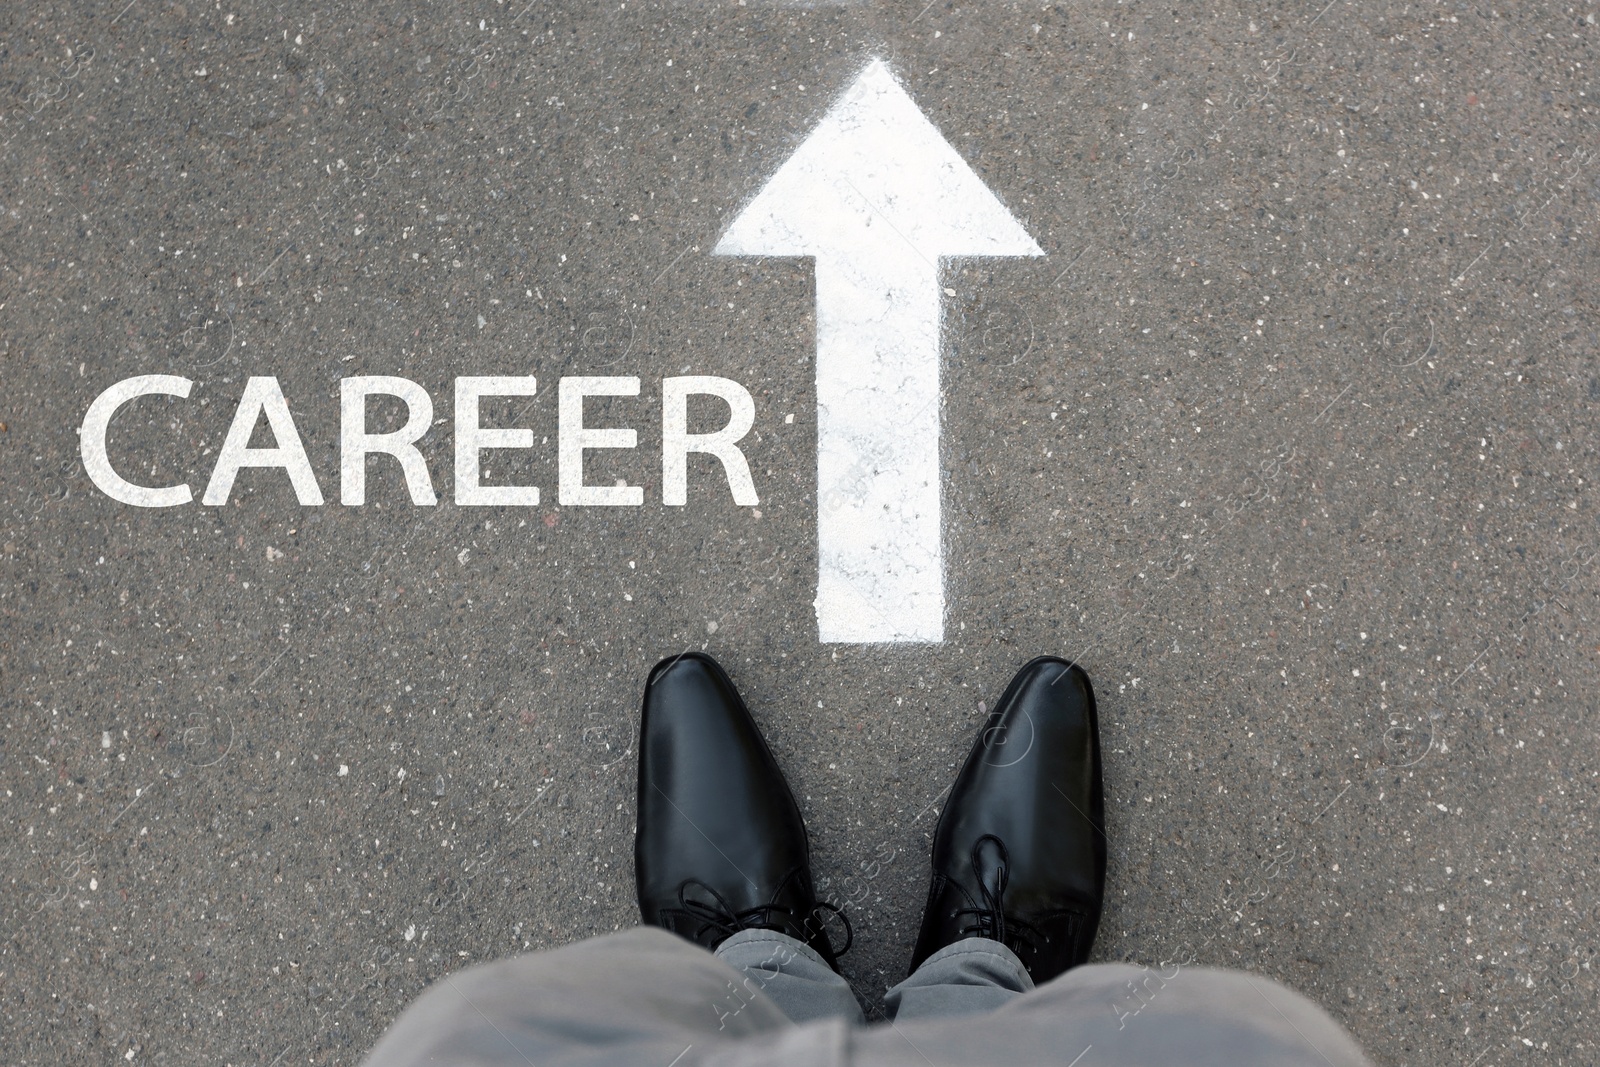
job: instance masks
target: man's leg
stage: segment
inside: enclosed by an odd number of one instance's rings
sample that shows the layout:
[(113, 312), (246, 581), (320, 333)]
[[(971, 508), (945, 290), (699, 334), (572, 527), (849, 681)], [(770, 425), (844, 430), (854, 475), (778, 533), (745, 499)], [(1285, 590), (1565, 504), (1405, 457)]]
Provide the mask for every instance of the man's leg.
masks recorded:
[(897, 1019), (893, 1025), (858, 1031), (852, 1063), (877, 1067), (965, 1067), (975, 1063), (1049, 1063), (1067, 1067), (1146, 1067), (1152, 1064), (1183, 1064), (1187, 1067), (1371, 1067), (1354, 1041), (1326, 1012), (1301, 995), (1273, 981), (1238, 971), (1183, 967), (1160, 971), (1121, 964), (1083, 964), (986, 1014), (946, 1019)]
[(999, 700), (951, 790), (935, 832), (929, 900), (913, 958), (913, 974), (888, 997), (895, 1025), (871, 1032), (859, 1044), (861, 1063), (965, 1064), (975, 1062), (1048, 1062), (1098, 1064), (1167, 1062), (1234, 1064), (1364, 1063), (1358, 1048), (1329, 1017), (1304, 997), (1264, 979), (1236, 972), (1185, 969), (1162, 973), (1118, 965), (1086, 965), (1101, 913), (1106, 872), (1106, 831), (1096, 703), (1088, 677), (1078, 666), (1043, 656), (1022, 667)]
[(912, 961), (913, 971), (938, 951), (973, 937), (998, 941), (1016, 955), (1034, 981), (1042, 983), (1087, 960), (1100, 917), (1106, 872), (1106, 842), (1101, 764), (1096, 703), (1088, 677), (1079, 667), (1054, 657), (1040, 657), (1023, 666), (1000, 697), (954, 783), (935, 830), (931, 862), (933, 878)]
[(715, 951), (715, 956), (741, 973), (740, 995), (758, 992), (774, 1003), (789, 1020), (799, 1024), (828, 1018), (840, 1018), (852, 1023), (865, 1022), (860, 1005), (846, 980), (832, 969), (822, 956), (803, 942), (780, 931), (743, 930), (728, 938)]
[(809, 843), (799, 808), (753, 717), (725, 671), (708, 654), (688, 652), (661, 661), (648, 675), (642, 709), (639, 748), (635, 864), (638, 898), (644, 923), (668, 929), (712, 951), (736, 932), (753, 929), (777, 930), (804, 942), (833, 968), (849, 944), (849, 923), (838, 915), (846, 935), (845, 946), (836, 950), (830, 942), (828, 915), (838, 911), (818, 902), (810, 869)]
[(909, 976), (889, 991), (885, 1000), (890, 1018), (896, 1021), (967, 1014), (993, 1010), (1034, 989), (1034, 983), (1017, 955), (1001, 943), (987, 938), (973, 937), (946, 946), (934, 952)]
[(697, 1050), (682, 1061), (695, 1063), (709, 1050), (728, 1046), (733, 1039), (793, 1029), (791, 1021), (761, 988), (724, 962), (678, 936), (653, 928), (634, 929), (479, 966), (442, 977), (401, 1014), (368, 1056), (367, 1067), (405, 1067), (446, 1063), (463, 1067), (539, 1067), (571, 1061), (670, 1064), (691, 1048)]

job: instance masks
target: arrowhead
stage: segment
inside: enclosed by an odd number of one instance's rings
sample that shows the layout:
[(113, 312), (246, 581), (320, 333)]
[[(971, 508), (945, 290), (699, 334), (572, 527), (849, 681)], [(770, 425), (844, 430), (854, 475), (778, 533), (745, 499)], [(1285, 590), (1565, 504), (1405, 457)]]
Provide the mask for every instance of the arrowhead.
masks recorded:
[(712, 252), (724, 255), (839, 256), (858, 261), (862, 255), (912, 253), (933, 265), (940, 256), (1039, 256), (1043, 251), (919, 109), (882, 60), (873, 60), (828, 111), (816, 128), (736, 218)]

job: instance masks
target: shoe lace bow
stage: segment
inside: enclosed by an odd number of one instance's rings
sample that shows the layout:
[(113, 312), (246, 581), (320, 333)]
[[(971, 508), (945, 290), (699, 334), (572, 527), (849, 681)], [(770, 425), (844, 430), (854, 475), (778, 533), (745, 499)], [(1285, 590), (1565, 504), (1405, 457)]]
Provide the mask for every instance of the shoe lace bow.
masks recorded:
[[(981, 906), (959, 909), (954, 912), (955, 917), (970, 916), (972, 921), (960, 929), (963, 937), (982, 937), (1001, 942), (1014, 949), (1020, 946), (1035, 952), (1041, 942), (1048, 943), (1050, 939), (1035, 926), (1005, 913), (1004, 898), (1009, 876), (1009, 854), (1003, 841), (994, 835), (984, 835), (974, 843), (970, 857), (974, 878), (978, 888)], [(998, 857), (989, 863), (985, 863), (984, 848), (990, 842)]]
[[(821, 935), (834, 957), (842, 956), (853, 945), (853, 928), (841, 908), (829, 903), (817, 901), (809, 910), (798, 912), (791, 908), (772, 902), (737, 911), (714, 887), (690, 878), (679, 887), (678, 898), (682, 912), (701, 924), (696, 936), (715, 930), (719, 942), (737, 932), (748, 929), (773, 929), (808, 943), (817, 935)], [(845, 943), (836, 949), (826, 931), (826, 912), (836, 917), (844, 927)], [(691, 887), (708, 899), (697, 899), (689, 895)]]

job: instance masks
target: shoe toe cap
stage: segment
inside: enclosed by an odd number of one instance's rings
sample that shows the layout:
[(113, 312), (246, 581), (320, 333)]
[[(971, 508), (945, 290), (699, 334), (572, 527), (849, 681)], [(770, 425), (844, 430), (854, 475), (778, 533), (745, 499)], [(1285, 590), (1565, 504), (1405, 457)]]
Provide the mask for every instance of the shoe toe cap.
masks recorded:
[(711, 658), (691, 653), (665, 661), (651, 672), (645, 695), (639, 750), (639, 780), (636, 858), (641, 898), (675, 902), (677, 890), (688, 878), (705, 881), (731, 897), (756, 901), (790, 871), (807, 866), (808, 848), (797, 804), (745, 705), (725, 673)]

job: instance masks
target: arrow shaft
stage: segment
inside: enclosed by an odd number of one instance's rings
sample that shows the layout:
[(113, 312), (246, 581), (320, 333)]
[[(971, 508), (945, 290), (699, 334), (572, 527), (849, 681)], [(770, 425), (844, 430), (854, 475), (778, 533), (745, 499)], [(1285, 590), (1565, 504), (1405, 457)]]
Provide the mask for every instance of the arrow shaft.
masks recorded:
[(818, 535), (819, 579), (816, 606), (820, 638), (825, 642), (936, 642), (942, 640), (944, 605), (939, 438), (940, 301), (937, 266), (908, 250), (869, 257), (820, 257), (816, 260), (818, 444)]

